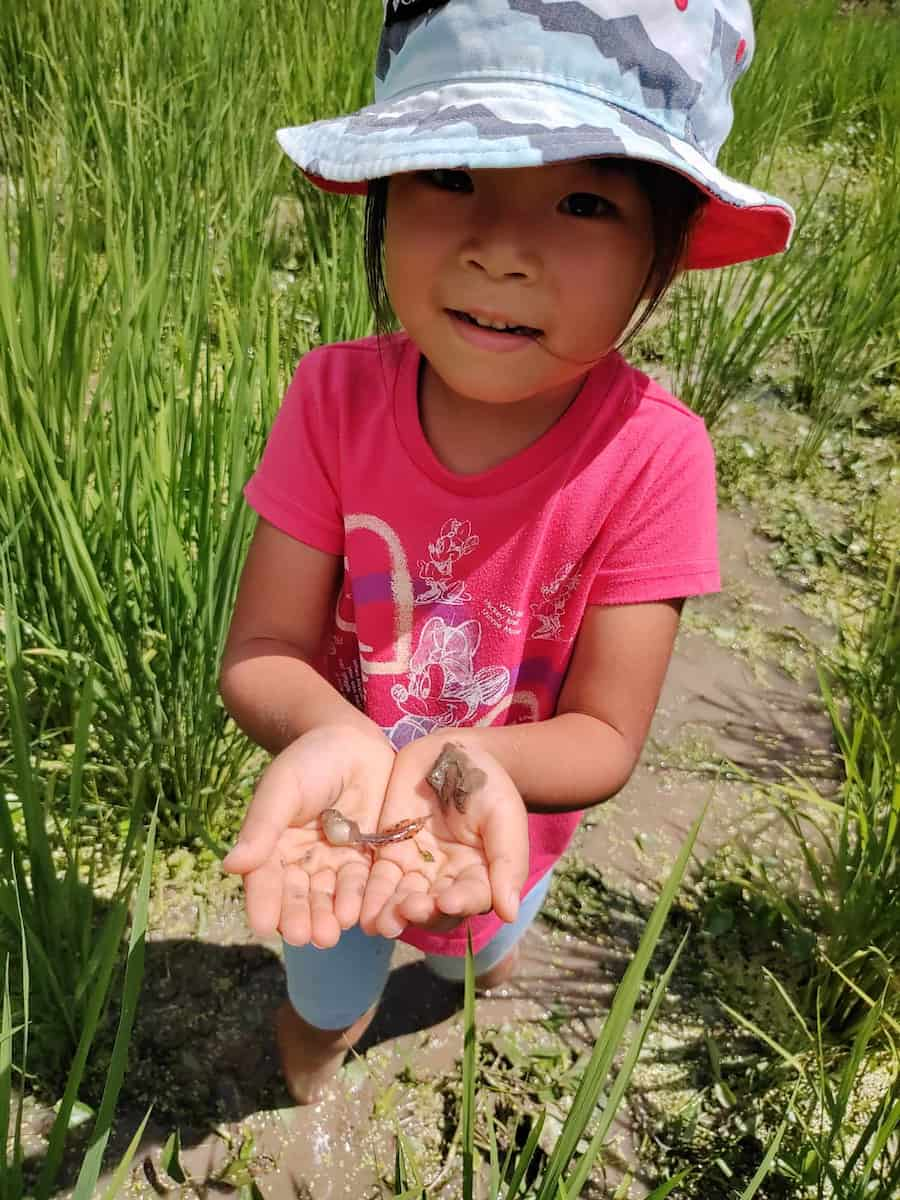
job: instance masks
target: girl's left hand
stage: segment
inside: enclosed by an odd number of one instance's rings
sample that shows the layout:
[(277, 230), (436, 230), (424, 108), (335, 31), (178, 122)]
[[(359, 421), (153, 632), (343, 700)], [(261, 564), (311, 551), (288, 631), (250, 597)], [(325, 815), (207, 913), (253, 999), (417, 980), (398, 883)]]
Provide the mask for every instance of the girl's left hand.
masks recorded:
[[(422, 737), (396, 753), (379, 824), (382, 829), (427, 811), (430, 815), (422, 830), (410, 839), (382, 846), (370, 873), (359, 922), (365, 932), (395, 939), (408, 924), (448, 929), (470, 915), (494, 910), (506, 923), (516, 920), (521, 892), (529, 872), (529, 845), (527, 813), (521, 796), (506, 770), (467, 730), (446, 729)], [(462, 748), (471, 766), (484, 773), (483, 782), (469, 795), (463, 813), (452, 803), (444, 805), (425, 777), (448, 742)]]

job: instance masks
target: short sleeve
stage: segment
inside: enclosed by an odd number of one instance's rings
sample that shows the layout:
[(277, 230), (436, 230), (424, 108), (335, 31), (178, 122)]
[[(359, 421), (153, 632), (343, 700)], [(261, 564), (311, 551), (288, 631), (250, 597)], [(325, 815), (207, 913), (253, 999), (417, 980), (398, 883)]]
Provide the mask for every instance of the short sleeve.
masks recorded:
[(302, 542), (327, 553), (343, 553), (344, 534), (337, 477), (339, 463), (337, 405), (326, 384), (322, 367), (324, 355), (314, 351), (302, 359), (288, 388), (272, 428), (260, 463), (244, 490), (245, 499), (259, 515), (284, 532)]
[(603, 529), (604, 550), (589, 593), (589, 603), (610, 605), (672, 599), (718, 591), (721, 587), (717, 543), (717, 508), (714, 452), (703, 422), (694, 415), (682, 417), (680, 434), (665, 439), (649, 454), (612, 509)]

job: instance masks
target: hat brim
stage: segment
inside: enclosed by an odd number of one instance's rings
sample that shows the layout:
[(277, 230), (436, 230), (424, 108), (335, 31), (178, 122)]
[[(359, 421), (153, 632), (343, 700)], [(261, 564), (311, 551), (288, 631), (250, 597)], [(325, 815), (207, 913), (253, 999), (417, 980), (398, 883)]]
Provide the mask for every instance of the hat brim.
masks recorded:
[(789, 245), (795, 218), (790, 204), (731, 178), (710, 163), (698, 149), (651, 121), (593, 95), (571, 91), (549, 81), (480, 79), (426, 88), (368, 106), (351, 115), (278, 130), (277, 139), (285, 152), (319, 188), (338, 193), (366, 193), (369, 180), (398, 173), (439, 168), (507, 168), (545, 165), (582, 158), (621, 157), (656, 163), (690, 178), (708, 197), (692, 232), (685, 267), (689, 269), (721, 267), (782, 252)]

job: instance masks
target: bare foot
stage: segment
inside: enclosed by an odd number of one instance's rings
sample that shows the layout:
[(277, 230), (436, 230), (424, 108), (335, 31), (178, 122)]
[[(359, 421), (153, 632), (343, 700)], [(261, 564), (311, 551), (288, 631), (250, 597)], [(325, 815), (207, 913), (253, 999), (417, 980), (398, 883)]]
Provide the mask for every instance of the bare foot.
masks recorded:
[(476, 990), (481, 991), (489, 990), (501, 985), (511, 979), (515, 974), (519, 966), (520, 954), (518, 943), (516, 943), (507, 955), (487, 971), (476, 977)]
[(377, 1008), (376, 1003), (350, 1027), (334, 1030), (321, 1030), (307, 1023), (286, 999), (279, 1008), (275, 1017), (275, 1030), (282, 1072), (288, 1091), (297, 1104), (304, 1105), (316, 1102), (340, 1067), (347, 1052), (359, 1039), (368, 1027)]

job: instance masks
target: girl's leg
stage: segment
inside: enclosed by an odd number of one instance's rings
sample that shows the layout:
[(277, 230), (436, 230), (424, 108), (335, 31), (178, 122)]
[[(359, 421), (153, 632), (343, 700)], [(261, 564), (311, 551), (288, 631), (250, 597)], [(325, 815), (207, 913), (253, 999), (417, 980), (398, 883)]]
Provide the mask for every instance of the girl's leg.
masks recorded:
[(276, 1032), (284, 1077), (289, 1091), (298, 1103), (310, 1103), (317, 1099), (323, 1087), (338, 1069), (347, 1051), (364, 1033), (373, 1016), (388, 976), (394, 943), (388, 939), (366, 936), (358, 926), (344, 932), (335, 947), (323, 951), (310, 945), (298, 947), (283, 943), (287, 980), (288, 999), (276, 1014)]
[[(513, 974), (518, 957), (518, 943), (535, 918), (542, 905), (550, 886), (552, 875), (552, 870), (539, 880), (522, 900), (516, 921), (511, 924), (504, 924), (492, 940), (473, 957), (476, 979), (481, 987), (496, 986)], [(465, 956), (428, 955), (425, 960), (430, 969), (441, 978), (455, 982), (463, 982), (465, 974)]]

